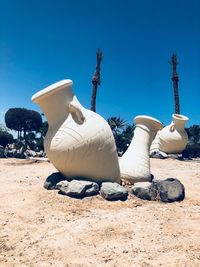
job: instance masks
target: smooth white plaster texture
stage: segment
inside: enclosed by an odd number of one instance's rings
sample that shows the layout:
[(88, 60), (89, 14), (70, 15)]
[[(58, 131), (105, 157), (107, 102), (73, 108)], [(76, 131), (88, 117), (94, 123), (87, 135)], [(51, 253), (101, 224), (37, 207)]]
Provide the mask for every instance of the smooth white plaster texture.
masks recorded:
[(124, 154), (119, 160), (121, 174), (121, 178), (126, 180), (133, 184), (137, 182), (151, 181), (150, 163), (149, 154), (150, 146), (153, 140), (156, 135), (157, 131), (163, 128), (163, 126), (161, 122), (154, 118), (149, 116), (144, 116), (143, 115), (135, 117), (134, 122), (136, 127), (134, 132), (134, 136), (132, 141), (126, 152)]
[(38, 104), (44, 113), (48, 121), (49, 127), (47, 134), (44, 141), (45, 150), (49, 159), (58, 170), (67, 177), (72, 178), (83, 178), (95, 181), (108, 181), (120, 183), (120, 172), (117, 152), (113, 135), (109, 125), (101, 116), (83, 107), (79, 102), (73, 92), (72, 87), (73, 82), (70, 80), (62, 80), (38, 92), (32, 97), (32, 101)]
[(159, 150), (160, 145), (159, 141), (159, 137), (161, 130), (159, 130), (156, 135), (153, 141), (152, 142), (151, 146), (150, 147), (150, 154), (154, 152), (158, 152)]
[(173, 114), (172, 116), (173, 120), (170, 125), (167, 126), (162, 129), (159, 134), (159, 150), (169, 154), (170, 153), (181, 153), (185, 148), (188, 142), (188, 136), (184, 128), (185, 127), (185, 123), (189, 120), (186, 116), (178, 114)]

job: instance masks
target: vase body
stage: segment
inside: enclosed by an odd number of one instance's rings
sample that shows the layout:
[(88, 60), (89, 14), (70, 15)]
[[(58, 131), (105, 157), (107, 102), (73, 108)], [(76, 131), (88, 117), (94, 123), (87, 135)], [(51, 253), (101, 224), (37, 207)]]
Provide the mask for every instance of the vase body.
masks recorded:
[(105, 181), (117, 182), (120, 183), (120, 172), (116, 147), (112, 132), (107, 122), (98, 114), (84, 108), (79, 102), (73, 93), (71, 80), (63, 80), (48, 87), (38, 92), (32, 97), (32, 101), (38, 104), (47, 118), (49, 126), (44, 142), (45, 150), (49, 159), (56, 168), (65, 176), (72, 179), (87, 179), (98, 182)]
[(185, 148), (188, 142), (188, 136), (184, 128), (186, 123), (189, 119), (185, 116), (178, 114), (173, 114), (172, 116), (173, 120), (171, 124), (165, 127), (160, 131), (159, 136), (159, 150), (164, 152), (167, 153), (181, 153)]
[(132, 184), (136, 182), (149, 181), (151, 180), (150, 164), (150, 160), (149, 155), (150, 146), (158, 130), (162, 129), (162, 123), (154, 118), (147, 116), (136, 116), (134, 122), (136, 127), (135, 129), (133, 138), (131, 143), (127, 150), (121, 158), (119, 158), (120, 170), (121, 174), (121, 178), (127, 180)]

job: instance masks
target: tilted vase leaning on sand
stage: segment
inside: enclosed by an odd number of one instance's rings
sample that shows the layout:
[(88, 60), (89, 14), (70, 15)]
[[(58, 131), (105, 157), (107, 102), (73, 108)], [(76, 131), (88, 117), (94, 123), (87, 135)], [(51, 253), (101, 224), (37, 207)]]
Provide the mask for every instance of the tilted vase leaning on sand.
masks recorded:
[(158, 130), (162, 129), (162, 123), (156, 119), (152, 117), (148, 116), (137, 116), (134, 120), (135, 126), (136, 126), (133, 139), (130, 145), (127, 150), (121, 158), (119, 158), (120, 170), (121, 174), (121, 178), (127, 180), (132, 184), (136, 182), (149, 181), (151, 180), (150, 164), (149, 153), (150, 146)]
[(84, 178), (96, 181), (108, 181), (120, 183), (120, 173), (117, 153), (114, 138), (111, 129), (105, 120), (97, 114), (84, 108), (79, 102), (73, 92), (72, 87), (73, 82), (70, 80), (62, 80), (38, 92), (32, 97), (32, 101), (38, 104), (44, 113), (48, 121), (49, 128), (44, 141), (45, 150), (49, 159), (59, 171), (67, 177), (72, 178)]
[(173, 114), (172, 116), (173, 120), (171, 124), (165, 127), (160, 131), (159, 136), (159, 150), (164, 152), (167, 153), (181, 153), (185, 148), (188, 142), (188, 136), (184, 128), (186, 122), (189, 120), (188, 117), (178, 114)]

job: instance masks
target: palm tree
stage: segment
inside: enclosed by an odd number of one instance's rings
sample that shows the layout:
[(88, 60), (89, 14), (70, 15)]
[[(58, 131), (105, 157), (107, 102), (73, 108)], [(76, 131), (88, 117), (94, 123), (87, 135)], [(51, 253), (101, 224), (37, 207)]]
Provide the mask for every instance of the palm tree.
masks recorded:
[(119, 117), (109, 117), (107, 121), (111, 128), (115, 141), (117, 149), (117, 151), (120, 156), (125, 152), (129, 145), (131, 141), (133, 136), (134, 126), (130, 125), (124, 120)]
[(96, 65), (96, 69), (92, 79), (92, 89), (91, 106), (91, 110), (95, 112), (96, 112), (96, 103), (97, 89), (100, 84), (101, 84), (100, 75), (100, 65), (103, 57), (102, 55), (102, 51), (99, 49), (98, 49), (96, 55), (96, 59), (97, 61)]
[(179, 78), (177, 73), (176, 68), (178, 64), (177, 56), (176, 54), (172, 54), (171, 61), (170, 59), (170, 63), (172, 66), (172, 78), (173, 84), (174, 96), (175, 112), (176, 114), (180, 114), (180, 105), (179, 101), (178, 84)]
[(109, 124), (114, 135), (114, 136), (120, 134), (125, 128), (126, 126), (127, 128), (128, 123), (124, 120), (119, 117), (111, 117), (107, 119), (108, 124)]
[(127, 146), (128, 145), (131, 143), (134, 133), (135, 126), (134, 124), (132, 125), (128, 125), (123, 132), (123, 137), (126, 142)]

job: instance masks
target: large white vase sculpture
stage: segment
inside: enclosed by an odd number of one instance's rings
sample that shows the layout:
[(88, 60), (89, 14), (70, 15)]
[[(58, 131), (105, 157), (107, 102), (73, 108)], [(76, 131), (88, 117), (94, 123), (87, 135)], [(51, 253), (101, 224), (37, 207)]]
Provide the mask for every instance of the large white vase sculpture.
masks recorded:
[(160, 131), (159, 136), (159, 150), (164, 152), (167, 153), (181, 153), (185, 148), (188, 142), (188, 137), (186, 132), (184, 128), (186, 122), (189, 120), (188, 117), (178, 114), (173, 114), (172, 116), (173, 120), (171, 124), (165, 127)]
[(73, 82), (70, 80), (63, 80), (52, 85), (38, 92), (32, 97), (32, 101), (38, 104), (44, 113), (48, 121), (49, 128), (44, 141), (45, 150), (49, 159), (58, 170), (65, 176), (73, 179), (74, 178), (89, 179), (95, 181), (108, 181), (120, 183), (120, 174), (118, 158), (115, 143), (111, 129), (105, 120), (97, 114), (84, 108), (79, 102), (73, 92), (72, 87)]
[(151, 181), (150, 163), (149, 154), (150, 146), (158, 130), (162, 129), (162, 123), (156, 119), (152, 117), (146, 116), (137, 116), (134, 120), (135, 126), (136, 126), (133, 139), (130, 145), (127, 150), (121, 158), (119, 158), (120, 170), (121, 174), (121, 178), (126, 180), (133, 184), (136, 182)]

